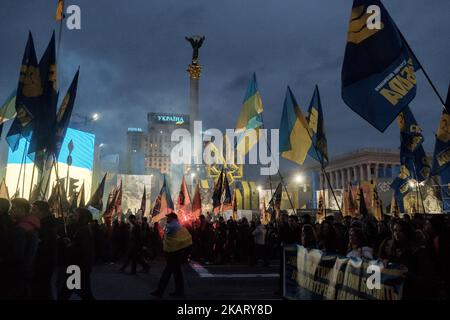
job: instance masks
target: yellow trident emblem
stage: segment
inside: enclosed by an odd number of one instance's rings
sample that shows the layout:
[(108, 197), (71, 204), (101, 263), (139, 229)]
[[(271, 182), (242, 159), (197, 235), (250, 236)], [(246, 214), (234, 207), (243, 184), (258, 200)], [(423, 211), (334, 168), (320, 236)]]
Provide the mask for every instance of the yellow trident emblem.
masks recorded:
[(37, 67), (31, 66), (22, 65), (20, 77), (19, 81), (23, 84), (22, 90), (22, 94), (26, 97), (30, 97), (29, 98), (41, 96), (43, 92), (40, 75), (39, 69)]

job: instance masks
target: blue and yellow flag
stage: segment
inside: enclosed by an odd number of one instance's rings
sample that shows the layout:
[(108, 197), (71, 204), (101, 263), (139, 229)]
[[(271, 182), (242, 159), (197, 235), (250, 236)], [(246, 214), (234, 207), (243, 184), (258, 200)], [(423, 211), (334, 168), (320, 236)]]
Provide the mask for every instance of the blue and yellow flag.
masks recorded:
[(282, 157), (298, 164), (302, 165), (312, 145), (311, 134), (309, 130), (309, 126), (290, 88), (288, 86), (280, 124), (279, 146)]
[[(447, 109), (444, 109), (441, 116), (436, 136), (435, 148), (434, 151), (432, 169), (432, 175), (436, 175), (445, 170), (450, 171), (449, 165), (450, 163), (450, 115), (447, 111)], [(450, 85), (449, 87), (446, 102), (446, 108), (450, 109)]]
[(420, 182), (428, 179), (431, 169), (427, 156), (422, 145), (424, 140), (421, 128), (416, 121), (409, 107), (407, 107), (398, 115), (398, 122), (400, 129), (401, 136), (400, 159), (400, 163), (407, 168), (410, 173), (410, 177)]
[(321, 163), (325, 167), (328, 163), (327, 139), (326, 139), (323, 115), (319, 90), (317, 85), (316, 85), (314, 93), (310, 103), (307, 117), (307, 121), (311, 130), (312, 136), (312, 146), (307, 154)]
[(17, 88), (16, 103), (15, 107), (17, 113), (7, 135), (6, 139), (10, 147), (14, 151), (16, 151), (19, 145), (19, 141), (22, 136), (26, 138), (29, 142), (31, 136), (34, 116), (32, 112), (34, 110), (38, 110), (41, 104), (41, 98), (43, 94), (43, 88), (32, 35), (30, 31), (22, 61), (18, 86)]
[[(354, 0), (349, 26), (346, 48), (342, 70), (342, 96), (345, 103), (354, 111), (376, 128), (382, 132), (394, 121), (396, 117), (414, 98), (416, 94), (416, 77), (415, 73), (420, 67), (416, 59), (408, 49), (407, 44), (380, 0)], [(368, 7), (376, 5), (380, 8), (380, 29), (368, 24), (372, 15)]]
[[(254, 145), (259, 140), (259, 130), (263, 125), (262, 114), (263, 110), (263, 106), (260, 94), (259, 92), (255, 73), (254, 72), (246, 91), (242, 109), (236, 125), (236, 129), (235, 130), (238, 135), (237, 140), (237, 149), (245, 151), (243, 155), (247, 154)], [(249, 131), (250, 130), (256, 130), (256, 140), (249, 141), (245, 138)]]

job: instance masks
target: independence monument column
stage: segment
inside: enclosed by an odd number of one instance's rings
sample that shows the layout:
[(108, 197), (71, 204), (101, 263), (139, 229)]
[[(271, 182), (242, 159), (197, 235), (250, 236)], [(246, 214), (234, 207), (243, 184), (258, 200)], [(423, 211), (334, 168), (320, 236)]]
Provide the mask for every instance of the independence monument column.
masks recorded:
[(193, 36), (184, 38), (191, 44), (193, 51), (192, 60), (188, 67), (188, 71), (190, 80), (190, 128), (191, 134), (193, 134), (194, 122), (199, 120), (199, 80), (202, 66), (198, 62), (198, 57), (199, 49), (202, 45), (205, 39), (205, 36)]

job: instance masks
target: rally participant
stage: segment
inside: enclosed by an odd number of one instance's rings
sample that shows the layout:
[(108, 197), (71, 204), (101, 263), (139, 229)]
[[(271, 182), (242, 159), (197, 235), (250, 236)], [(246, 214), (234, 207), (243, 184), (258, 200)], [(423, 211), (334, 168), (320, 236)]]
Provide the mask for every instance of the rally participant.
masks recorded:
[(183, 276), (181, 266), (185, 261), (185, 256), (187, 249), (192, 246), (192, 238), (189, 232), (185, 227), (181, 226), (175, 213), (166, 214), (167, 219), (163, 244), (163, 250), (166, 254), (167, 262), (164, 270), (161, 276), (157, 289), (150, 294), (161, 299), (172, 274), (174, 275), (176, 291), (169, 295), (180, 297), (184, 296), (184, 289)]

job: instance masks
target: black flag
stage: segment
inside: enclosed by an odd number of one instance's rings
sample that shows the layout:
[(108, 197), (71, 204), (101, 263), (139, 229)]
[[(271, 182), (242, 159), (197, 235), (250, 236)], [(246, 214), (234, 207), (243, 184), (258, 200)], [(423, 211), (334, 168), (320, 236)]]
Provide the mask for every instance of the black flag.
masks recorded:
[(102, 180), (97, 189), (87, 204), (86, 207), (90, 206), (95, 208), (100, 211), (104, 210), (103, 209), (103, 198), (105, 183), (105, 182), (107, 174), (106, 172)]

